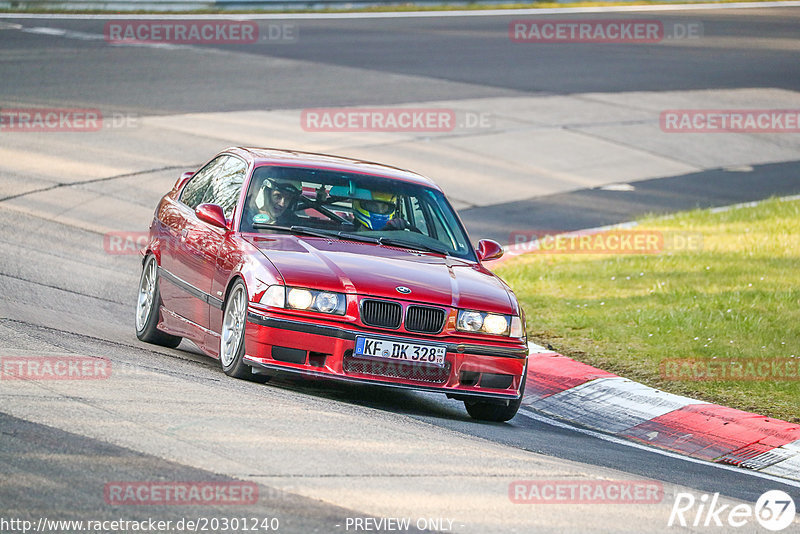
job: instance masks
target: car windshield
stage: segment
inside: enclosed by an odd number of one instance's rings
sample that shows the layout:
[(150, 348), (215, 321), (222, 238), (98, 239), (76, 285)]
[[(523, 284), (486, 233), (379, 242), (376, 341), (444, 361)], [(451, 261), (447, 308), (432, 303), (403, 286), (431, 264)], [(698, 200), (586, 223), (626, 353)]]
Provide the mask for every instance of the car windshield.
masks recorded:
[(332, 236), (336, 238), (379, 242), (385, 245), (439, 253), (475, 261), (475, 256), (464, 230), (443, 194), (438, 190), (414, 184), (386, 178), (330, 170), (273, 166), (262, 166), (255, 169), (247, 191), (240, 227), (242, 232), (259, 232), (292, 231), (299, 234)]

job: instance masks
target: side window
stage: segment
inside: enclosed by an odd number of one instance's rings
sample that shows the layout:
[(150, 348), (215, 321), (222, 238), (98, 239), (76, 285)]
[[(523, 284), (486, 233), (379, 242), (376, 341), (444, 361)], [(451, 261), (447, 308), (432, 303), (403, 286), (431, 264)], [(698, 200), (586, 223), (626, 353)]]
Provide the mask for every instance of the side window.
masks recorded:
[(201, 203), (213, 203), (218, 205), (222, 208), (226, 218), (231, 218), (235, 209), (242, 188), (246, 173), (246, 163), (237, 157), (226, 156), (224, 161), (212, 174), (209, 186), (206, 189)]
[(181, 194), (180, 200), (190, 208), (194, 209), (201, 204), (212, 178), (216, 173), (219, 167), (223, 165), (230, 156), (221, 156), (213, 160), (194, 175), (184, 188)]

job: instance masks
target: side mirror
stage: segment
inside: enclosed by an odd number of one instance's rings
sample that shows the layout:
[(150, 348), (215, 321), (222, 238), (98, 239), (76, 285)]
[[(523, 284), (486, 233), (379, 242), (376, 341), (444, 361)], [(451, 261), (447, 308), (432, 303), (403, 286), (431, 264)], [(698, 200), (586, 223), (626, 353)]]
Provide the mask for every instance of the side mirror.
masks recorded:
[(195, 211), (196, 215), (200, 220), (217, 227), (227, 229), (227, 222), (222, 208), (218, 205), (209, 203), (205, 203), (198, 206)]
[(195, 173), (191, 171), (189, 172), (185, 172), (181, 174), (174, 186), (173, 190), (178, 190), (183, 187), (186, 183)]
[(496, 241), (488, 239), (483, 239), (478, 242), (477, 253), (478, 259), (481, 261), (487, 261), (500, 258), (504, 252), (501, 245)]

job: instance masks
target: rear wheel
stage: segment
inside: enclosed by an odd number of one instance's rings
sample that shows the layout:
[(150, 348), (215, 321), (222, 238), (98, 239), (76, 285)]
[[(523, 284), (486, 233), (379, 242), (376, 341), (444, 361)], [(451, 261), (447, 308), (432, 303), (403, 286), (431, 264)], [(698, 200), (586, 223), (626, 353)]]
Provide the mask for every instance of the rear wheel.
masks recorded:
[(474, 419), (482, 421), (499, 422), (503, 422), (511, 420), (517, 413), (521, 404), (525, 387), (525, 383), (523, 380), (519, 398), (508, 403), (509, 404), (492, 403), (484, 401), (472, 401), (468, 400), (464, 401), (466, 409), (470, 416)]
[(158, 275), (158, 265), (154, 255), (149, 255), (145, 261), (139, 285), (135, 322), (137, 338), (142, 341), (171, 348), (177, 347), (181, 341), (181, 337), (168, 334), (157, 328), (161, 303)]
[(224, 306), (222, 330), (220, 338), (220, 345), (219, 358), (223, 371), (229, 376), (263, 383), (270, 379), (268, 375), (253, 373), (252, 368), (243, 361), (246, 318), (248, 303), (246, 287), (241, 280), (237, 280), (232, 287)]

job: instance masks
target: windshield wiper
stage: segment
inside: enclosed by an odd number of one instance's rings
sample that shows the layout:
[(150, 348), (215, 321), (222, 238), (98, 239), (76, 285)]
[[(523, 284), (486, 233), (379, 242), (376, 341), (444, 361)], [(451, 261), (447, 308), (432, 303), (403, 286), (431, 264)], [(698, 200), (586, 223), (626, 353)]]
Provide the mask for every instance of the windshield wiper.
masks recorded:
[(379, 243), (378, 238), (366, 236), (361, 236), (357, 234), (349, 233), (341, 231), (318, 229), (302, 226), (292, 226), (291, 230), (295, 232), (301, 232), (305, 235), (312, 235), (312, 236), (329, 238), (333, 237), (338, 239), (372, 243)]
[(343, 232), (341, 231), (335, 234), (342, 239), (350, 240), (354, 241), (372, 243), (379, 244), (379, 239), (374, 237), (358, 235), (358, 234)]
[(329, 233), (323, 230), (320, 230), (309, 227), (297, 225), (289, 226), (274, 225), (267, 223), (253, 223), (253, 227), (257, 229), (265, 229), (286, 232), (290, 232), (294, 234), (306, 235), (316, 237), (321, 237), (325, 238), (332, 237), (336, 237), (337, 233)]
[(449, 253), (447, 249), (417, 243), (390, 237), (378, 237), (378, 242), (383, 245), (396, 246), (409, 249), (437, 253), (447, 256)]
[(375, 243), (379, 243), (378, 239), (373, 237), (365, 236), (339, 231), (319, 229), (298, 225), (286, 226), (274, 225), (266, 223), (253, 223), (253, 227), (259, 229), (270, 229), (278, 231), (290, 232), (294, 234), (305, 235), (324, 238), (335, 238), (362, 242)]
[(392, 246), (427, 252), (432, 252), (444, 255), (449, 255), (448, 249), (426, 245), (390, 237), (373, 237), (338, 231), (318, 229), (299, 225), (286, 226), (274, 225), (266, 223), (253, 223), (253, 227), (259, 229), (268, 229), (277, 231), (290, 232), (294, 234), (325, 238), (334, 238)]
[(294, 233), (317, 237), (328, 238), (333, 237), (337, 237), (336, 232), (326, 231), (328, 230), (317, 229), (309, 227), (297, 225), (294, 225), (289, 228)]
[(275, 225), (267, 223), (260, 223), (256, 222), (252, 224), (253, 228), (260, 229), (265, 229), (284, 232), (289, 232), (297, 234), (308, 235), (320, 237), (328, 237), (327, 235), (323, 235), (315, 230), (314, 229), (300, 226), (287, 226)]

